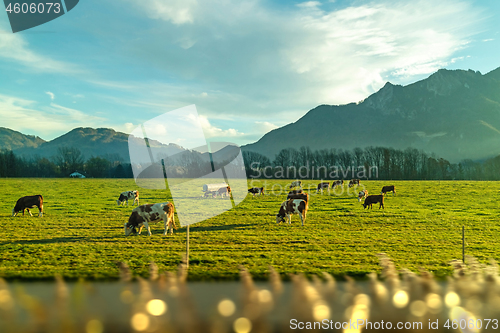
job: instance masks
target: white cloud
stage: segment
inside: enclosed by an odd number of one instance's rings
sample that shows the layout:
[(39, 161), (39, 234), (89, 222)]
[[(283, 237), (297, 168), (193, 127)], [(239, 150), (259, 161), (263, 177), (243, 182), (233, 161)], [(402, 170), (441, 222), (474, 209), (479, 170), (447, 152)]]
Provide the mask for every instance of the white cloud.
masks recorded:
[(278, 128), (279, 127), (270, 122), (264, 121), (265, 122), (257, 121), (255, 123), (257, 126), (257, 131), (260, 133), (264, 134), (274, 129)]
[(141, 0), (129, 0), (142, 10), (144, 10), (150, 18), (168, 21), (174, 24), (179, 25), (190, 23), (193, 23), (194, 19), (194, 14), (193, 12), (197, 4), (197, 0), (149, 0), (145, 2)]
[(50, 96), (51, 100), (54, 100), (55, 98), (55, 97), (54, 93), (48, 91), (46, 92), (45, 93)]
[[(217, 106), (210, 110), (212, 114), (218, 113), (223, 105), (226, 113), (241, 116), (282, 112), (290, 108), (302, 108), (303, 112), (319, 104), (342, 104), (361, 100), (382, 87), (387, 80), (396, 83), (407, 82), (410, 77), (422, 77), (450, 64), (458, 51), (465, 49), (482, 20), (481, 12), (466, 1), (445, 0), (441, 1), (419, 0), (411, 2), (383, 1), (357, 3), (339, 10), (326, 9), (329, 5), (313, 1), (302, 2), (288, 10), (278, 11), (266, 7), (265, 3), (256, 0), (233, 2), (218, 0), (207, 2), (190, 1), (185, 3), (155, 0), (152, 7), (158, 9), (153, 13), (137, 0), (129, 0), (141, 6), (146, 16), (169, 21), (166, 27), (158, 23), (161, 39), (152, 38), (131, 43), (130, 50), (139, 50), (142, 58), (181, 80), (201, 82), (209, 89), (216, 89), (222, 93), (210, 97)], [(187, 16), (180, 15), (176, 23), (172, 13), (185, 9)], [(171, 22), (180, 25), (175, 30), (171, 30)], [(220, 99), (231, 95), (232, 100)], [(192, 99), (183, 103), (197, 103)]]
[(306, 8), (315, 8), (320, 6), (321, 4), (320, 2), (316, 1), (306, 1), (308, 2), (304, 2), (297, 4), (297, 7)]
[(33, 71), (40, 72), (60, 73), (69, 74), (73, 74), (81, 72), (75, 65), (60, 61), (54, 60), (48, 57), (36, 53), (29, 49), (28, 44), (20, 34), (14, 34), (0, 29), (0, 58), (10, 61), (16, 62), (16, 63), (26, 67)]
[(235, 129), (229, 128), (231, 129), (224, 130), (220, 128), (216, 127), (211, 124), (207, 118), (207, 117), (199, 115), (199, 121), (203, 130), (205, 134), (206, 138), (210, 138), (231, 137), (236, 137), (244, 135), (244, 133), (242, 133)]
[(70, 130), (76, 127), (102, 127), (102, 124), (106, 119), (90, 115), (78, 110), (66, 107), (53, 103), (48, 106), (40, 106), (34, 101), (16, 97), (0, 94), (0, 117), (2, 120), (2, 126), (25, 133), (35, 133), (47, 140), (49, 140)]

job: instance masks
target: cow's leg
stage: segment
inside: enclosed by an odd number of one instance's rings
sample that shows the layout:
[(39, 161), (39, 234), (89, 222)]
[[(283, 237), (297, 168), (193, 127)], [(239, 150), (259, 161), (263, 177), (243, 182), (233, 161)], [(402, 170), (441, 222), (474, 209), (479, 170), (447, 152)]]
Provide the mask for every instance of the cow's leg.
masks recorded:
[(151, 232), (150, 227), (147, 221), (146, 222), (145, 220), (144, 225), (148, 231), (148, 235), (151, 236), (152, 236)]
[(31, 216), (33, 216), (29, 208), (26, 208), (28, 212), (30, 215)]
[(163, 218), (164, 222), (164, 231), (163, 235), (165, 236), (167, 235), (169, 226), (170, 226), (170, 230), (172, 235), (173, 233), (172, 226), (171, 226), (168, 216), (166, 216), (166, 213)]
[(299, 215), (301, 220), (302, 226), (304, 226), (305, 216), (305, 211), (301, 212)]
[(139, 228), (138, 236), (140, 233), (141, 235), (142, 230), (144, 226), (144, 224), (141, 224)]
[(42, 217), (43, 215), (43, 206), (42, 204), (39, 208), (38, 206), (39, 210), (39, 217)]

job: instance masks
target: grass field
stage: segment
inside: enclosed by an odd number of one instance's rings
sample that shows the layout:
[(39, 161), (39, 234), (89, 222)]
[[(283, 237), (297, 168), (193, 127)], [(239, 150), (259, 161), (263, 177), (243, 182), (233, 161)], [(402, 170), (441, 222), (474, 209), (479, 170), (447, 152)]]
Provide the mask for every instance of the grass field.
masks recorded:
[[(463, 224), (466, 232), (466, 254), (474, 256), (481, 262), (500, 259), (498, 208), (497, 196), (500, 186), (499, 182), (437, 181), (361, 181), (371, 194), (378, 194), (383, 185), (396, 185), (397, 195), (388, 194), (385, 201), (385, 209), (364, 210), (355, 197), (346, 193), (315, 195), (312, 190), (307, 220), (303, 228), (297, 215), (292, 217), (292, 225), (284, 224), (276, 225), (275, 215), (287, 193), (253, 198), (249, 195), (237, 208), (190, 227), (190, 255), (189, 280), (230, 280), (238, 278), (238, 265), (244, 265), (256, 279), (267, 278), (268, 266), (272, 265), (280, 274), (303, 272), (309, 274), (327, 272), (335, 276), (362, 276), (373, 271), (380, 271), (376, 254), (383, 252), (393, 259), (397, 266), (417, 271), (421, 268), (431, 271), (437, 276), (451, 275), (452, 269), (448, 262), (462, 257), (461, 238)], [(116, 206), (116, 200), (120, 192), (139, 188), (141, 204), (168, 201), (165, 191), (141, 189), (130, 179), (0, 179), (0, 186), (5, 194), (0, 203), (0, 277), (11, 279), (51, 279), (57, 274), (67, 279), (79, 278), (104, 280), (119, 278), (118, 262), (125, 260), (135, 274), (147, 276), (149, 262), (154, 261), (161, 270), (175, 271), (185, 250), (186, 228), (174, 229), (174, 235), (163, 236), (163, 223), (152, 225), (152, 238), (143, 231), (141, 235), (124, 237), (123, 226), (133, 208)], [(44, 217), (38, 218), (38, 209), (32, 209), (34, 217), (24, 216), (11, 217), (11, 211), (18, 197), (42, 193), (44, 197)], [(271, 192), (273, 185), (276, 190), (290, 181), (269, 181), (265, 184), (267, 192)], [(199, 200), (226, 200), (226, 198), (203, 199), (200, 187)], [(306, 181), (314, 186), (319, 181)], [(255, 181), (253, 186), (264, 183)]]

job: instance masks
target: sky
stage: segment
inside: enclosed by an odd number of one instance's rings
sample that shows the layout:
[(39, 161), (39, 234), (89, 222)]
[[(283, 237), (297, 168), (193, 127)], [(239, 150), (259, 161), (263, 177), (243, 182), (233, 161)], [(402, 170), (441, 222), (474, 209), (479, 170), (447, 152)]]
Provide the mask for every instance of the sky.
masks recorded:
[(500, 1), (422, 0), (353, 1), (341, 0), (318, 1), (248, 0), (235, 1), (221, 0), (82, 0), (75, 8), (59, 18), (37, 27), (13, 34), (6, 13), (0, 13), (0, 126), (51, 140), (77, 127), (107, 127), (129, 134), (140, 124), (165, 113), (195, 103), (206, 138), (244, 145), (256, 141), (271, 130), (295, 121), (320, 104), (338, 105), (361, 101), (387, 83), (406, 85), (423, 79), (439, 69), (471, 69), (485, 73), (500, 67)]

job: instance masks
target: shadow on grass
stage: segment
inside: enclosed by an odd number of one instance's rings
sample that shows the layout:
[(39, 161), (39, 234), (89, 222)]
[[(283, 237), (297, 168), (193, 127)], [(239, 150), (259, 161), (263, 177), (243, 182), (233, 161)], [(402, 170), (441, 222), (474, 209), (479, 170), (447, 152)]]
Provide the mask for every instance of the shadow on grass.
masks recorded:
[[(209, 226), (190, 226), (190, 234), (191, 232), (204, 231), (215, 231), (230, 230), (245, 227), (250, 227), (255, 228), (255, 224), (235, 224), (231, 225)], [(187, 228), (183, 227), (178, 229), (173, 233), (186, 233), (186, 229)]]
[(45, 244), (60, 243), (75, 242), (88, 241), (92, 241), (92, 237), (58, 237), (60, 238), (38, 239), (28, 240), (24, 240), (8, 242), (4, 242), (0, 243), (0, 245), (4, 245), (37, 244)]

